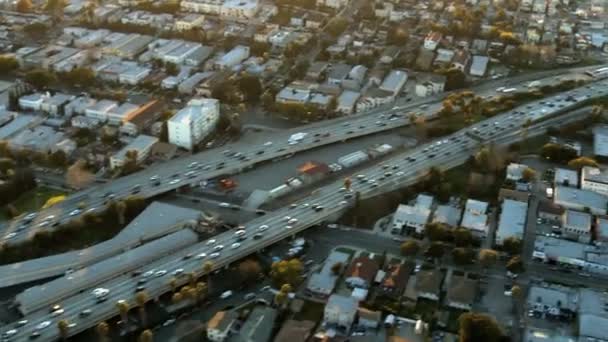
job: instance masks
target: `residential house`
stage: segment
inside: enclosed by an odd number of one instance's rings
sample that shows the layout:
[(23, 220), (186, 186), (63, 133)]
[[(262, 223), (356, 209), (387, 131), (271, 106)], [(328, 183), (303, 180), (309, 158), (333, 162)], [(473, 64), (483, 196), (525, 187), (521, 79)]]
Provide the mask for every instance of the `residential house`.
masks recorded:
[(495, 241), (497, 245), (502, 245), (503, 241), (508, 238), (516, 238), (522, 240), (526, 223), (528, 207), (528, 203), (506, 199), (502, 204), (498, 225), (495, 234)]
[(250, 50), (248, 46), (238, 45), (215, 61), (215, 67), (220, 70), (230, 69), (246, 60), (250, 55)]
[(273, 342), (305, 342), (311, 337), (313, 328), (316, 326), (316, 322), (306, 320), (302, 321), (292, 320), (290, 319), (285, 322), (275, 337)]
[(454, 50), (439, 48), (436, 52), (436, 56), (433, 65), (436, 65), (441, 67), (448, 66), (451, 64), (455, 54)]
[(379, 292), (384, 296), (395, 299), (400, 297), (406, 289), (411, 272), (413, 268), (412, 264), (393, 263), (388, 265), (378, 287)]
[(608, 171), (593, 167), (586, 166), (581, 169), (581, 189), (586, 190), (592, 191), (600, 194), (608, 196)]
[(462, 214), (462, 208), (454, 204), (447, 204), (445, 205), (438, 205), (434, 213), (433, 217), (432, 222), (436, 222), (444, 224), (450, 227), (455, 227), (460, 223)]
[(487, 236), (488, 226), (487, 224), (488, 220), (487, 212), (488, 208), (488, 203), (472, 199), (468, 199), (466, 203), (463, 217), (460, 226), (464, 228), (469, 229), (473, 234), (475, 236), (482, 239)]
[(128, 154), (131, 152), (135, 152), (136, 159), (135, 162), (140, 163), (144, 161), (148, 156), (154, 144), (158, 143), (158, 138), (150, 136), (144, 135), (139, 135), (132, 141), (124, 147), (118, 152), (110, 158), (110, 168), (113, 169), (121, 167), (125, 162), (128, 158)]
[(418, 83), (416, 84), (415, 91), (417, 96), (424, 97), (431, 96), (443, 92), (444, 90), (447, 78), (443, 75), (433, 74), (428, 75), (419, 77)]
[(452, 274), (448, 288), (445, 301), (447, 306), (453, 308), (461, 310), (471, 310), (476, 296), (478, 285), (478, 280), (470, 279), (465, 276), (461, 276)]
[(314, 61), (309, 67), (306, 73), (306, 79), (316, 82), (322, 80), (323, 76), (327, 70), (329, 66), (329, 62), (319, 61)]
[(331, 269), (337, 264), (347, 265), (351, 255), (336, 251), (332, 251), (324, 263), (320, 271), (312, 274), (309, 278), (306, 290), (305, 292), (309, 295), (321, 298), (328, 298), (334, 289), (339, 276)]
[(382, 313), (379, 311), (374, 311), (363, 308), (358, 308), (358, 319), (356, 325), (358, 329), (367, 330), (373, 330), (378, 328), (382, 319)]
[(515, 163), (511, 163), (507, 166), (506, 175), (506, 179), (511, 180), (516, 182), (522, 180), (524, 172), (528, 167), (527, 165), (519, 164)]
[(200, 14), (194, 13), (189, 13), (183, 17), (176, 19), (174, 24), (174, 28), (178, 31), (188, 31), (193, 29), (202, 27), (202, 25), (205, 19), (205, 16)]
[(377, 262), (370, 258), (366, 256), (361, 256), (352, 260), (351, 264), (345, 274), (345, 282), (349, 287), (354, 288), (362, 288), (366, 289), (370, 287), (379, 268)]
[(601, 157), (608, 157), (608, 126), (603, 125), (594, 127), (593, 132), (593, 143), (594, 155)]
[(215, 342), (222, 342), (226, 341), (229, 335), (231, 330), (235, 324), (237, 319), (238, 315), (236, 311), (228, 310), (230, 311), (220, 311), (215, 314), (207, 323), (207, 337), (210, 341)]
[(327, 79), (327, 83), (337, 85), (341, 85), (344, 80), (346, 80), (352, 68), (352, 66), (345, 64), (338, 63), (340, 64), (335, 64), (330, 67), (328, 73)]
[(431, 213), (433, 202), (433, 198), (430, 196), (421, 194), (416, 198), (414, 206), (406, 205), (399, 205), (392, 219), (391, 226), (391, 232), (394, 234), (401, 234), (404, 229), (409, 229), (414, 231), (419, 234), (423, 232), (427, 223), (428, 223)]
[(565, 211), (564, 208), (556, 204), (549, 200), (540, 200), (538, 208), (538, 217), (547, 220), (555, 222), (561, 222), (561, 218)]
[(566, 210), (564, 216), (562, 231), (565, 237), (576, 240), (583, 243), (589, 243), (591, 240), (591, 232), (592, 216), (588, 213), (572, 210)]
[(432, 31), (427, 34), (427, 35), (424, 40), (424, 45), (423, 45), (425, 49), (433, 51), (436, 49), (442, 38), (442, 34), (436, 31)]
[(436, 270), (422, 270), (417, 273), (416, 277), (415, 288), (416, 294), (418, 298), (423, 298), (438, 301), (440, 296), (441, 291), (441, 287), (443, 280), (443, 274), (441, 271), (434, 269)]
[(473, 56), (471, 65), (469, 71), (470, 76), (483, 77), (486, 73), (487, 68), (489, 61), (489, 57), (485, 56), (482, 56), (477, 55)]
[(452, 67), (457, 69), (463, 72), (467, 69), (471, 60), (471, 55), (469, 51), (464, 49), (460, 49), (458, 50), (457, 50), (452, 61)]
[(357, 314), (358, 306), (358, 302), (355, 298), (334, 294), (329, 297), (325, 307), (323, 321), (325, 326), (330, 327), (334, 327), (345, 333), (348, 333), (353, 324)]
[(348, 90), (344, 90), (337, 99), (336, 111), (345, 114), (351, 114), (354, 112), (356, 104), (361, 95), (359, 92)]

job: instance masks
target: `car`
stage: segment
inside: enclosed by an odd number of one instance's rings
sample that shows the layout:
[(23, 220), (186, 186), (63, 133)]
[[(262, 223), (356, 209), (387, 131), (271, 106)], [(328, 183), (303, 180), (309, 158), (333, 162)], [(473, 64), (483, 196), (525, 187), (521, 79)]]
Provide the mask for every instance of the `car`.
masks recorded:
[(56, 304), (52, 306), (50, 311), (53, 312), (51, 311), (55, 311), (61, 309), (61, 305), (57, 304)]
[(189, 254), (184, 255), (182, 259), (185, 260), (187, 260), (193, 257), (193, 254), (191, 253), (187, 253)]
[(16, 329), (13, 329), (5, 331), (2, 335), (3, 338), (9, 338), (17, 334), (18, 332), (18, 330)]
[(6, 240), (10, 239), (17, 235), (15, 232), (11, 232), (11, 233), (5, 235), (4, 238)]
[(263, 234), (259, 233), (257, 233), (253, 235), (253, 239), (256, 240), (258, 240), (262, 238), (263, 236)]
[(139, 280), (138, 278), (137, 285), (142, 285), (146, 283), (147, 282), (147, 278), (140, 278)]
[(248, 293), (244, 296), (244, 300), (251, 300), (255, 298), (256, 296), (256, 294), (254, 293)]
[(292, 218), (288, 220), (287, 223), (291, 225), (297, 223), (298, 221), (298, 219), (294, 218)]
[(176, 321), (176, 319), (172, 318), (170, 319), (169, 319), (164, 322), (163, 322), (162, 326), (164, 327), (169, 326), (175, 323)]
[(318, 212), (323, 210), (324, 208), (323, 206), (319, 205), (315, 207), (314, 210)]
[(232, 296), (233, 294), (233, 292), (229, 290), (230, 291), (227, 291), (223, 292), (220, 296), (221, 299), (226, 299)]
[(51, 314), (51, 316), (55, 317), (63, 314), (64, 313), (64, 309), (60, 309), (53, 311)]
[(39, 331), (35, 331), (30, 334), (29, 339), (36, 339), (41, 336), (41, 333)]
[(288, 230), (292, 229), (294, 227), (290, 225), (286, 225), (285, 228)]
[(196, 162), (192, 162), (187, 166), (190, 168), (195, 168), (198, 164), (198, 162), (194, 161)]
[(178, 178), (174, 179), (169, 182), (170, 185), (174, 185), (180, 182), (181, 180)]
[(160, 176), (156, 175), (155, 175), (151, 177), (150, 176), (149, 180), (155, 182), (153, 181), (157, 181), (160, 180)]
[(48, 321), (44, 321), (35, 326), (36, 331), (37, 330), (41, 330), (46, 328), (51, 325), (51, 322), (47, 320)]
[(328, 224), (327, 227), (331, 229), (336, 229), (338, 228), (338, 224), (332, 223), (330, 224)]
[(257, 230), (260, 232), (262, 232), (266, 231), (269, 227), (268, 225), (263, 225), (259, 226)]
[(220, 253), (216, 253), (218, 252), (214, 253), (213, 253), (208, 256), (212, 259), (218, 258), (220, 255)]
[(201, 253), (196, 255), (196, 259), (202, 259), (206, 257), (208, 255), (205, 253)]
[(272, 141), (268, 141), (264, 143), (263, 146), (270, 146), (274, 143)]
[(81, 311), (79, 315), (83, 317), (89, 316), (92, 312), (92, 310), (90, 309), (86, 309), (82, 311)]
[(165, 270), (160, 270), (154, 273), (156, 274), (153, 274), (157, 277), (160, 277), (165, 275), (168, 272)]
[(230, 206), (230, 204), (226, 202), (221, 202), (220, 204), (219, 202), (219, 207), (225, 208), (229, 208)]
[(207, 245), (212, 245), (216, 243), (216, 240), (215, 239), (211, 239), (207, 241), (206, 244)]
[(172, 275), (176, 276), (180, 275), (184, 273), (184, 269), (183, 268), (179, 268), (177, 269), (172, 272)]
[(232, 249), (236, 249), (240, 247), (241, 245), (240, 243), (236, 242), (237, 243), (233, 243), (231, 246)]
[(156, 271), (153, 269), (148, 271), (144, 273), (143, 273), (142, 277), (147, 278), (147, 277), (151, 277)]
[(287, 221), (291, 220), (291, 217), (290, 216), (286, 216), (282, 219), (285, 221)]
[(38, 226), (38, 227), (42, 227), (40, 228), (48, 226), (51, 223), (48, 221), (43, 221), (39, 223)]
[(135, 292), (135, 293), (144, 291), (145, 289), (145, 287), (141, 285), (140, 285), (136, 287)]
[(72, 322), (68, 324), (68, 329), (71, 329), (77, 326), (77, 323), (73, 322)]
[(15, 326), (17, 327), (21, 327), (25, 326), (28, 322), (28, 320), (21, 320), (17, 322)]
[(31, 213), (27, 214), (24, 218), (25, 221), (30, 221), (34, 219), (37, 215), (36, 213)]
[(217, 252), (222, 250), (225, 247), (222, 245), (217, 245), (213, 247), (213, 250)]
[(69, 216), (75, 216), (79, 214), (80, 214), (81, 210), (79, 209), (76, 209), (72, 210), (69, 214)]

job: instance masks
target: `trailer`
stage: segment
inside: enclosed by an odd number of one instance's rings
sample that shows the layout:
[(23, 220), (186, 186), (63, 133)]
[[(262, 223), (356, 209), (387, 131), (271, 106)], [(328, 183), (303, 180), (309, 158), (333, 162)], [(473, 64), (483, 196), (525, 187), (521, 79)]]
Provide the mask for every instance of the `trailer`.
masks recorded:
[(367, 161), (370, 159), (369, 155), (365, 152), (360, 150), (343, 156), (338, 159), (337, 163), (343, 167), (346, 168), (355, 166)]

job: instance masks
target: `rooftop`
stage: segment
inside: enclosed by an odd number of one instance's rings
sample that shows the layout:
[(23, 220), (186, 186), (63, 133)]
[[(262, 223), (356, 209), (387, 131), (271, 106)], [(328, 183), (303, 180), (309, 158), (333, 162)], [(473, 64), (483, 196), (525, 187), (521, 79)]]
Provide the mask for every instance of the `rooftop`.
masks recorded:
[(505, 199), (502, 205), (498, 226), (496, 233), (496, 242), (501, 241), (509, 237), (515, 237), (522, 238), (526, 221), (528, 208), (528, 204), (523, 202)]
[(438, 205), (434, 213), (433, 222), (437, 222), (446, 224), (450, 226), (457, 226), (460, 221), (462, 213), (462, 209), (457, 207), (453, 205)]
[(271, 307), (258, 305), (254, 307), (241, 328), (238, 334), (230, 337), (228, 341), (235, 342), (268, 342), (273, 333), (273, 327), (277, 314), (277, 310)]
[(475, 280), (467, 278), (463, 276), (458, 276), (452, 275), (449, 287), (448, 287), (446, 299), (451, 302), (464, 304), (471, 305), (474, 301), (476, 295), (478, 282)]
[(439, 295), (441, 288), (441, 284), (443, 280), (443, 274), (438, 270), (422, 270), (417, 273), (416, 278), (416, 283), (415, 288), (417, 292), (433, 293), (434, 294)]
[(578, 173), (576, 170), (567, 169), (563, 168), (555, 168), (554, 184), (557, 184), (567, 186), (578, 187), (579, 180)]
[(583, 212), (572, 210), (566, 210), (565, 215), (565, 224), (569, 227), (575, 227), (579, 229), (584, 229), (589, 230), (591, 226), (592, 217), (590, 214)]
[(608, 171), (593, 167), (586, 166), (582, 168), (581, 175), (583, 182), (592, 182), (606, 184), (608, 185)]
[(338, 277), (332, 273), (332, 266), (337, 263), (347, 264), (351, 256), (348, 254), (336, 251), (332, 251), (327, 258), (322, 267), (321, 271), (312, 274), (309, 279), (307, 286), (308, 290), (324, 294), (328, 294), (332, 292), (335, 286), (335, 283)]
[(554, 193), (554, 199), (555, 203), (568, 207), (574, 205), (590, 208), (592, 212), (596, 210), (601, 212), (605, 212), (608, 205), (608, 197), (592, 191), (583, 190), (570, 187), (556, 186)]
[(225, 331), (227, 329), (231, 326), (238, 316), (237, 312), (232, 310), (226, 311), (218, 311), (207, 323), (207, 329), (217, 330), (221, 331)]
[(315, 322), (305, 320), (303, 321), (291, 320), (287, 320), (282, 326), (278, 333), (275, 337), (274, 342), (306, 342), (316, 324)]

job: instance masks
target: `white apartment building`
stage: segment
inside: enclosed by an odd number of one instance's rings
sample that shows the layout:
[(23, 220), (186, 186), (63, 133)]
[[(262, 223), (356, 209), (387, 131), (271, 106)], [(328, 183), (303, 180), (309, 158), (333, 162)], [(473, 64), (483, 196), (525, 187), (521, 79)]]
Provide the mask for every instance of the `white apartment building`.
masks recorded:
[(258, 11), (260, 7), (260, 4), (258, 0), (186, 0), (181, 2), (181, 9), (186, 12), (192, 12), (219, 15), (223, 17), (242, 18), (252, 18)]
[(586, 166), (582, 168), (581, 175), (581, 189), (588, 190), (605, 195), (608, 195), (608, 174), (605, 170), (601, 170), (598, 168)]
[(220, 107), (220, 102), (216, 99), (204, 99), (202, 98), (189, 101), (187, 106), (182, 109), (167, 121), (168, 128), (169, 142), (183, 148), (190, 150), (197, 144), (203, 140), (206, 136), (214, 130), (219, 119)]

